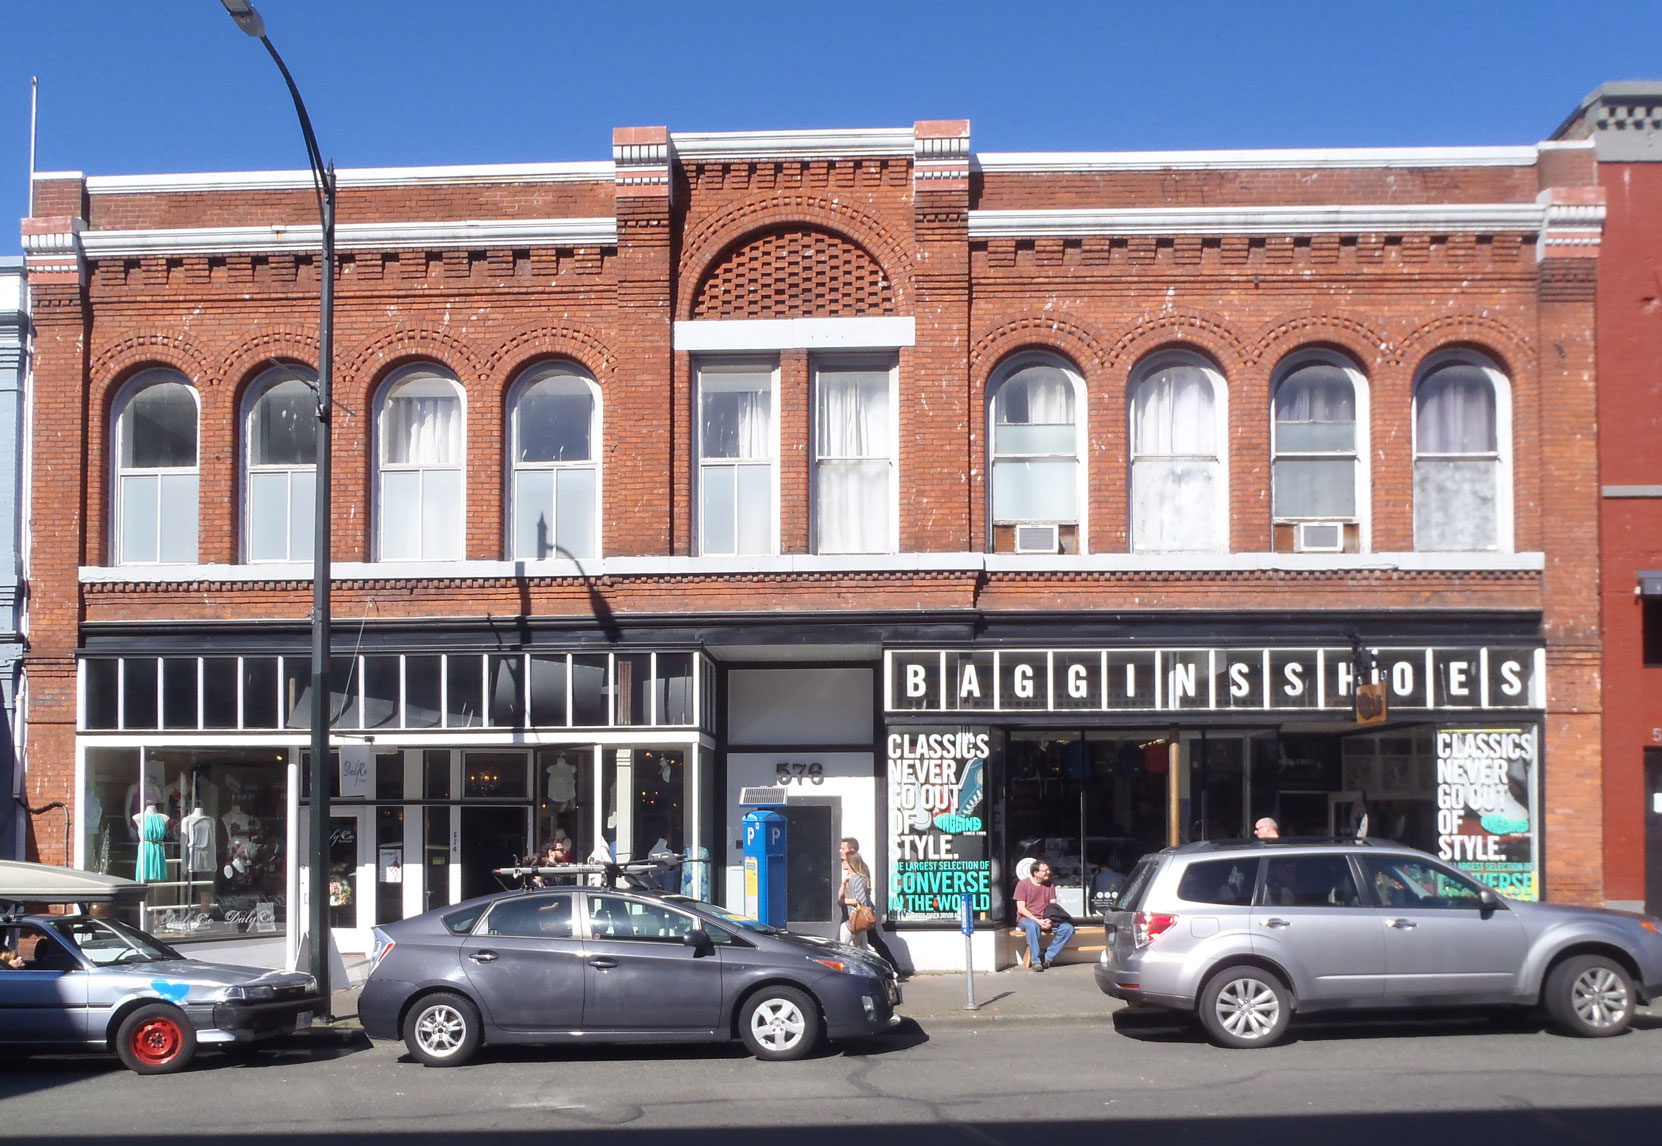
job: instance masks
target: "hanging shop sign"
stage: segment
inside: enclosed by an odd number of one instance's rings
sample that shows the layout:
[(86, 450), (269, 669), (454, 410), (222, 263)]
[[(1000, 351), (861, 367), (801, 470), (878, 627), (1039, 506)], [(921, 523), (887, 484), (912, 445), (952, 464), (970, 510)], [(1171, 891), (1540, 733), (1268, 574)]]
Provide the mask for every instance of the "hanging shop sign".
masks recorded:
[[(1353, 711), (1358, 681), (1351, 648), (1259, 648), (1005, 650), (1001, 649), (887, 650), (885, 660), (885, 706), (890, 713), (964, 712), (993, 713)], [(1374, 663), (1369, 682), (1380, 686), (1391, 711), (1530, 709), (1543, 707), (1544, 650), (1524, 647), (1415, 647), (1370, 648)]]
[(1539, 730), (1535, 725), (1505, 727), (1446, 727), (1436, 731), (1437, 759), (1438, 856), (1477, 877), (1508, 898), (1538, 900), (1539, 847), (1536, 815)]
[(889, 819), (888, 914), (898, 920), (950, 920), (956, 918), (964, 895), (969, 895), (973, 912), (983, 916), (991, 909), (991, 876), (988, 840), (987, 762), (992, 735), (985, 727), (892, 731), (886, 738)]

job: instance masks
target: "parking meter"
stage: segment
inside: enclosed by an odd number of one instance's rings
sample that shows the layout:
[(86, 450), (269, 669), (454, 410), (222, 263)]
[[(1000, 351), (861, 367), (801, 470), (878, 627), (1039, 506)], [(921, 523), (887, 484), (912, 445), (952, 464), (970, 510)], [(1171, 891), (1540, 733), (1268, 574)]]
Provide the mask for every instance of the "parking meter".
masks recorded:
[(767, 809), (756, 809), (743, 816), (743, 835), (745, 915), (767, 925), (782, 928), (786, 925), (786, 868), (787, 822), (784, 815)]

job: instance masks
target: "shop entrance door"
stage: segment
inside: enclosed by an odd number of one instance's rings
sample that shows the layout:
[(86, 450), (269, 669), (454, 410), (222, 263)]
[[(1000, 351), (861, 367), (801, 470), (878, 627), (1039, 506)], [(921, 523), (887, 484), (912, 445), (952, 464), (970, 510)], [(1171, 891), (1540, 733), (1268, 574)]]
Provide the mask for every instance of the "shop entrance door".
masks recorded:
[(500, 891), (505, 887), (493, 873), (494, 869), (518, 864), (531, 849), (528, 832), (530, 808), (509, 806), (465, 806), (460, 806), (460, 841), (461, 899), (467, 899)]
[(1662, 912), (1662, 748), (1646, 748), (1644, 759), (1645, 781), (1645, 814), (1646, 836), (1645, 865), (1646, 878), (1645, 887), (1646, 912), (1653, 913)]
[(841, 870), (838, 849), (841, 830), (840, 802), (834, 798), (793, 797), (785, 806), (776, 809), (786, 816), (788, 849), (786, 861), (788, 927), (792, 930), (835, 938), (841, 920), (836, 901), (841, 883)]
[[(332, 808), (329, 815), (328, 860), (328, 917), (336, 948), (343, 953), (361, 954), (370, 951), (370, 930), (374, 920), (376, 878), (372, 808)], [(300, 852), (307, 860), (300, 867), (300, 887), (310, 887), (310, 820), (303, 815), (299, 827)]]

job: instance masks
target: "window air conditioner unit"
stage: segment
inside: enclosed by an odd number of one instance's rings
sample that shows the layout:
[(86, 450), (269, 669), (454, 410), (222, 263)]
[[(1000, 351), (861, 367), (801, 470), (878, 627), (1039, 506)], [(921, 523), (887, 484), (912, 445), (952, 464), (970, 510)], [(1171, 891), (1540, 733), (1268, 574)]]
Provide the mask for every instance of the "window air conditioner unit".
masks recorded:
[(1302, 522), (1297, 524), (1296, 543), (1296, 551), (1310, 553), (1339, 553), (1344, 551), (1344, 524), (1337, 522)]
[(1015, 553), (1054, 554), (1059, 551), (1059, 528), (1056, 523), (1040, 525), (1029, 524), (1017, 526), (1015, 530)]

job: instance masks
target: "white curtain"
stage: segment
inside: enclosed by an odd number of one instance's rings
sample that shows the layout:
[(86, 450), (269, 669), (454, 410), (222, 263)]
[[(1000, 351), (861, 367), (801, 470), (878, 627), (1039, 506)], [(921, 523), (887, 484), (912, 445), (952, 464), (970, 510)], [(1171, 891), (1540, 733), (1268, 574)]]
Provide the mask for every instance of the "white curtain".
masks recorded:
[(1483, 368), (1466, 362), (1441, 367), (1422, 380), (1418, 393), (1417, 432), (1417, 452), (1423, 454), (1465, 454), (1494, 452), (1497, 447), (1495, 395), (1493, 383)]
[(890, 460), (892, 440), (890, 390), (888, 372), (822, 372), (819, 377), (817, 506), (817, 549), (824, 553), (883, 552), (890, 550)]
[(1159, 371), (1143, 379), (1137, 389), (1133, 412), (1133, 452), (1139, 456), (1215, 456), (1217, 452), (1213, 386), (1206, 370), (1197, 366), (1174, 366)]
[(703, 457), (709, 459), (759, 460), (771, 457), (771, 395), (768, 389), (716, 389), (707, 384), (703, 399)]
[(453, 465), (459, 462), (460, 399), (454, 392), (437, 394), (412, 391), (414, 387), (404, 386), (387, 398), (383, 412), (383, 428), (386, 463), (397, 465)]

